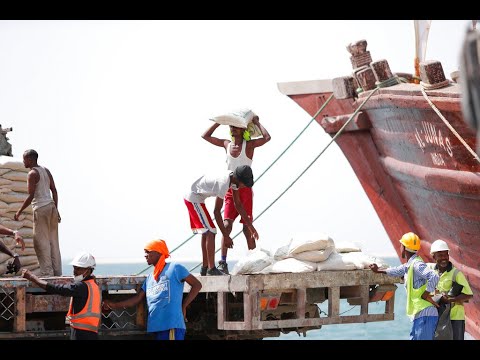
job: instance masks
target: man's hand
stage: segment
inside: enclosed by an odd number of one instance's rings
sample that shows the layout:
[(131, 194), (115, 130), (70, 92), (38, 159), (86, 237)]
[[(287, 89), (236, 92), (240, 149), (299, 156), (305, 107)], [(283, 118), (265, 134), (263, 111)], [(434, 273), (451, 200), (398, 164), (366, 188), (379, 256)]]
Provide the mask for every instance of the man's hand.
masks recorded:
[(259, 121), (259, 117), (256, 115), (252, 118), (252, 122), (256, 125), (258, 125)]
[(452, 296), (449, 296), (445, 294), (445, 295), (442, 296), (441, 301), (442, 303), (449, 304), (454, 304), (456, 301), (456, 297)]
[(31, 270), (26, 269), (22, 269), (22, 277), (28, 280), (34, 281), (33, 280), (35, 277), (36, 276), (29, 271)]
[(22, 236), (17, 232), (15, 232), (14, 240), (15, 239), (18, 245), (19, 243), (21, 246), (21, 250), (24, 251), (25, 249), (25, 243)]
[(21, 266), (21, 264), (18, 256), (16, 256), (15, 258), (14, 256), (13, 265), (13, 270), (15, 274), (20, 270)]
[(259, 239), (259, 235), (257, 231), (253, 225), (249, 227), (250, 235), (252, 240), (257, 241)]
[(102, 303), (102, 309), (105, 310), (111, 310), (115, 309), (115, 303), (110, 300), (104, 300)]
[(184, 321), (187, 322), (188, 322), (187, 318), (186, 317), (186, 306), (182, 304), (182, 312), (184, 317)]
[(19, 221), (19, 217), (21, 214), (20, 210), (18, 210), (14, 216), (14, 220), (17, 221)]
[(441, 307), (440, 306), (432, 297), (432, 296), (429, 292), (425, 291), (422, 295), (421, 298), (429, 302), (435, 306), (437, 308)]
[(230, 236), (224, 236), (224, 246), (227, 248), (233, 248), (233, 241)]
[(379, 269), (377, 264), (373, 263), (374, 264), (370, 264), (369, 267), (373, 272), (377, 273), (379, 272), (378, 269)]

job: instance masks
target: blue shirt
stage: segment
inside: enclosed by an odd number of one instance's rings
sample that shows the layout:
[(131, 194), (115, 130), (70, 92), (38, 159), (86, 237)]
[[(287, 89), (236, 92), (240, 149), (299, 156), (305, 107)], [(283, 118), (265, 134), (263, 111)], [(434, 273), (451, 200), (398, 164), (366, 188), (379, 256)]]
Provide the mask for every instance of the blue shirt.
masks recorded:
[(159, 277), (158, 283), (153, 276), (153, 273), (149, 274), (142, 286), (142, 290), (145, 292), (146, 296), (148, 311), (147, 332), (155, 332), (178, 328), (184, 329), (186, 328), (182, 311), (183, 292), (184, 284), (183, 280), (191, 274), (184, 266), (174, 263), (166, 263), (166, 264)]
[[(415, 254), (404, 264), (394, 267), (386, 269), (387, 275), (399, 277), (404, 276), (404, 284), (406, 287), (406, 278), (409, 267), (413, 264), (413, 288), (418, 289), (426, 283), (426, 291), (432, 293), (434, 292), (439, 280), (438, 274), (433, 270), (429, 268), (425, 262), (421, 261), (412, 262), (418, 255)], [(438, 316), (438, 312), (435, 306), (432, 305), (415, 314), (415, 318), (426, 316)]]

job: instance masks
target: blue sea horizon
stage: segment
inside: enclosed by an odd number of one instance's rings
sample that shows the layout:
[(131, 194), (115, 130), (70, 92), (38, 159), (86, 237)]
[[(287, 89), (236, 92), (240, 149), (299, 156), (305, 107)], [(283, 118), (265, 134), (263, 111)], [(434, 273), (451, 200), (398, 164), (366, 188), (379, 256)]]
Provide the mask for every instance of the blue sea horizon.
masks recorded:
[[(412, 323), (405, 313), (406, 299), (406, 293), (403, 284), (397, 284), (397, 290), (395, 295), (394, 320), (368, 323), (324, 325), (321, 329), (308, 331), (305, 337), (294, 332), (286, 334), (282, 334), (278, 337), (266, 338), (263, 340), (408, 340)], [(145, 275), (152, 271), (145, 262), (116, 263), (112, 262), (98, 263), (94, 273), (99, 276), (106, 275)], [(359, 314), (360, 310), (360, 306), (351, 306), (343, 299), (340, 308), (340, 313), (348, 313), (352, 315)], [(382, 313), (384, 308), (384, 302), (369, 303), (369, 311), (372, 313)], [(199, 273), (199, 268), (192, 270), (199, 262), (189, 261), (178, 261), (194, 273)], [(394, 257), (384, 257), (383, 259), (391, 266), (396, 266), (400, 264), (399, 258)], [(68, 275), (72, 273), (72, 266), (67, 264), (63, 264), (63, 274)], [(319, 305), (320, 310), (326, 312), (327, 310), (327, 303), (325, 302)], [(234, 263), (232, 260), (229, 267), (233, 268)]]

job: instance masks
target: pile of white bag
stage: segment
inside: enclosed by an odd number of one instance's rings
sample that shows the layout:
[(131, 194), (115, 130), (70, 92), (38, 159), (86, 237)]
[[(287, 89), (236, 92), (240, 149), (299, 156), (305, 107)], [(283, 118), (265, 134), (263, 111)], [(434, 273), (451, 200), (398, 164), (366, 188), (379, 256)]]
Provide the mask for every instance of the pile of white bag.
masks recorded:
[(232, 270), (232, 274), (254, 274), (285, 273), (300, 273), (327, 270), (345, 270), (368, 269), (370, 264), (375, 263), (380, 267), (388, 267), (388, 264), (382, 259), (363, 253), (358, 245), (354, 243), (340, 243), (336, 246), (333, 240), (326, 234), (310, 233), (301, 233), (292, 237), (290, 243), (277, 249), (273, 257), (268, 250), (260, 249), (251, 250), (246, 257), (237, 262)]
[[(33, 214), (31, 206), (27, 207), (20, 216), (18, 221), (14, 221), (14, 215), (21, 207), (28, 195), (27, 186), (27, 174), (29, 169), (25, 168), (22, 161), (8, 156), (0, 156), (0, 224), (13, 230), (18, 230), (20, 235), (24, 238), (25, 244), (25, 249), (23, 252), (11, 236), (3, 236), (3, 242), (9, 249), (19, 254), (19, 258), (22, 268), (30, 269), (35, 273), (39, 273), (39, 267), (38, 260), (33, 245)], [(6, 276), (7, 264), (13, 260), (8, 254), (0, 253), (0, 276)]]
[(262, 136), (260, 129), (252, 121), (253, 117), (256, 116), (254, 112), (251, 109), (243, 108), (231, 112), (213, 117), (210, 120), (222, 125), (226, 125), (233, 126), (241, 128), (248, 130), (252, 139), (257, 138)]

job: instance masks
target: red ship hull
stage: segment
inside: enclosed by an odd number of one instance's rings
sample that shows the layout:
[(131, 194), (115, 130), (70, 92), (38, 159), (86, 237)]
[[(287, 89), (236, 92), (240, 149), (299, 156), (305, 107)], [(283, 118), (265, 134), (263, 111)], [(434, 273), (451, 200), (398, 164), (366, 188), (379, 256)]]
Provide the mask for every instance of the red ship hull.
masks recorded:
[[(401, 84), (379, 90), (370, 99), (337, 139), (336, 142), (348, 160), (379, 217), (393, 245), (400, 257), (399, 240), (404, 233), (411, 231), (416, 233), (424, 240), (420, 254), (426, 261), (434, 261), (429, 253), (431, 243), (437, 239), (444, 239), (450, 247), (450, 260), (466, 275), (475, 297), (466, 304), (466, 331), (476, 339), (480, 338), (480, 164), (434, 111), (422, 95), (419, 84)], [(459, 86), (454, 84), (441, 89), (429, 92), (429, 97), (442, 114), (472, 149), (476, 149), (476, 133), (463, 121)], [(333, 91), (327, 80), (279, 84), (280, 91), (290, 97), (313, 117)], [(315, 119), (332, 137), (371, 92), (361, 93), (358, 99), (332, 100)]]

